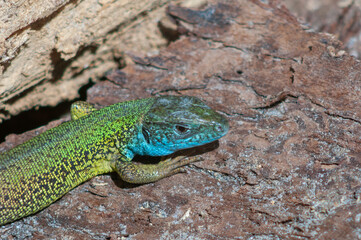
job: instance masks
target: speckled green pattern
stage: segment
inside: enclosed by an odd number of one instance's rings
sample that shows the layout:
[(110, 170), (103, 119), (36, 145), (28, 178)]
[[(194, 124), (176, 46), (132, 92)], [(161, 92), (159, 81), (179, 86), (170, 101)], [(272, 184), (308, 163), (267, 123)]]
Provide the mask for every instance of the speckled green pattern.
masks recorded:
[(73, 103), (71, 107), (71, 118), (74, 120), (76, 120), (93, 112), (97, 110), (93, 105), (87, 102), (82, 101), (78, 101), (74, 103)]
[(73, 120), (62, 124), (0, 155), (0, 226), (34, 213), (46, 207), (78, 185), (99, 174), (116, 171), (123, 180), (134, 183), (145, 183), (152, 182), (182, 171), (182, 167), (199, 159), (169, 159), (153, 165), (132, 163), (131, 161), (136, 154), (142, 155), (163, 156), (182, 149), (204, 144), (215, 140), (225, 135), (229, 129), (227, 120), (207, 106), (197, 98), (185, 96), (180, 97), (170, 96), (137, 100), (120, 103), (97, 110), (91, 104), (84, 102), (78, 102), (73, 105), (71, 111)]
[(133, 135), (134, 128), (153, 103), (154, 99), (147, 99), (117, 104), (94, 112), (75, 121), (66, 122), (55, 128), (51, 129), (40, 135), (11, 150), (0, 155), (0, 225), (36, 212), (44, 208), (81, 183), (99, 174), (112, 171), (109, 161), (120, 157), (119, 149), (125, 148), (128, 142)]

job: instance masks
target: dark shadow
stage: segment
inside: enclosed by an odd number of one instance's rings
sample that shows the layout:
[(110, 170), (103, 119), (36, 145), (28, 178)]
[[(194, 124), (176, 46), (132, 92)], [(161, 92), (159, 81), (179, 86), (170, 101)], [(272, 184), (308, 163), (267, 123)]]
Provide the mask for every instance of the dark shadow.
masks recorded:
[(166, 40), (167, 38), (168, 44), (174, 42), (180, 38), (181, 34), (177, 29), (175, 29), (169, 28), (164, 25), (160, 22), (157, 23), (158, 27), (162, 35)]
[(18, 115), (13, 117), (9, 120), (4, 121), (0, 126), (1, 131), (0, 136), (0, 142), (5, 141), (6, 136), (13, 133), (18, 134), (23, 133), (30, 130), (35, 129), (44, 125), (45, 125), (51, 121), (59, 118), (69, 112), (71, 102), (64, 102), (55, 107), (41, 107), (37, 110), (34, 109), (22, 112)]
[(41, 107), (37, 110), (33, 109), (23, 112), (18, 115), (13, 117), (10, 119), (3, 122), (0, 126), (0, 142), (4, 142), (6, 136), (13, 133), (18, 134), (40, 127), (47, 124), (51, 121), (58, 119), (70, 113), (70, 107), (73, 102), (77, 100), (86, 100), (86, 91), (95, 84), (90, 80), (89, 83), (80, 88), (79, 93), (80, 97), (73, 101), (68, 101), (61, 103), (55, 107)]

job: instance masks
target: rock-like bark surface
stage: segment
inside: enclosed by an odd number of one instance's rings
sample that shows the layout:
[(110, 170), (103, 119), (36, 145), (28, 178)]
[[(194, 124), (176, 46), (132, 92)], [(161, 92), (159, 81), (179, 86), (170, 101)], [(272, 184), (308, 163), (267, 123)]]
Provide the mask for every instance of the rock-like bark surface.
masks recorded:
[[(147, 57), (132, 55), (133, 63), (121, 70), (115, 70), (107, 75), (108, 80), (100, 82), (88, 90), (88, 100), (99, 105), (106, 105), (125, 100), (163, 94), (180, 94), (197, 96), (229, 118), (231, 127), (228, 135), (216, 143), (197, 149), (205, 161), (190, 166), (188, 174), (179, 174), (152, 184), (132, 186), (123, 183), (114, 175), (99, 176), (80, 186), (46, 209), (35, 215), (0, 228), (2, 238), (45, 238), (116, 239), (120, 237), (135, 239), (314, 239), (360, 239), (361, 203), (361, 149), (361, 63), (340, 48), (342, 44), (331, 35), (312, 32), (301, 26), (289, 11), (275, 1), (223, 1), (211, 1), (200, 11), (170, 6), (167, 13), (177, 21), (181, 38), (164, 49), (157, 56)], [(5, 150), (38, 133), (34, 131), (20, 136), (11, 136), (0, 146)], [(155, 159), (139, 158), (144, 162)], [(51, 127), (59, 122), (55, 122), (43, 129)]]

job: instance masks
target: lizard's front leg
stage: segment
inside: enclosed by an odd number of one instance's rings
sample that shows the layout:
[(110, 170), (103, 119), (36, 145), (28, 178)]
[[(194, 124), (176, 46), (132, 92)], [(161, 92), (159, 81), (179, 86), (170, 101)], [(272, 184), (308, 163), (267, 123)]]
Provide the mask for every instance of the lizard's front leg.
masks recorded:
[(139, 184), (146, 183), (154, 182), (165, 177), (170, 176), (177, 173), (184, 172), (183, 166), (195, 162), (202, 160), (196, 157), (184, 158), (186, 157), (177, 157), (175, 158), (170, 158), (166, 160), (162, 161), (157, 164), (137, 164), (133, 162), (129, 161), (125, 161), (119, 160), (115, 163), (115, 170), (124, 181), (131, 183)]

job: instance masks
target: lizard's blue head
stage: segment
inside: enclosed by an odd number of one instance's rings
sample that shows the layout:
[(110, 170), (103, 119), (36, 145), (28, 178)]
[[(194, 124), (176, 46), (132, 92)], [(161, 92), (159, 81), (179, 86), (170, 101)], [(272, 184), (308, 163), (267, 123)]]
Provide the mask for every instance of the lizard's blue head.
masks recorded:
[(184, 96), (163, 96), (155, 99), (154, 103), (148, 112), (144, 117), (142, 127), (139, 131), (138, 136), (138, 144), (141, 143), (136, 153), (143, 155), (160, 156), (170, 154), (178, 150), (189, 148), (205, 144), (216, 140), (222, 137), (228, 132), (229, 126), (228, 121), (222, 116), (213, 110), (196, 97)]

